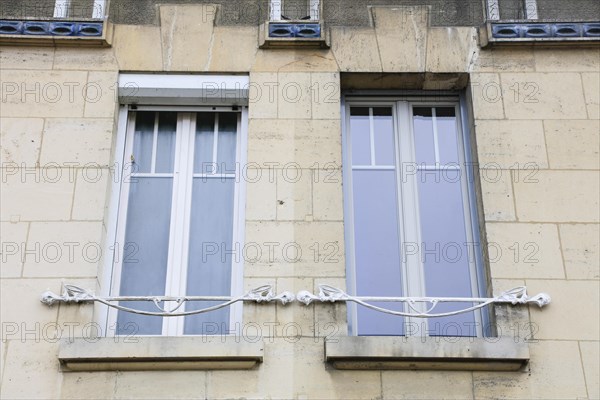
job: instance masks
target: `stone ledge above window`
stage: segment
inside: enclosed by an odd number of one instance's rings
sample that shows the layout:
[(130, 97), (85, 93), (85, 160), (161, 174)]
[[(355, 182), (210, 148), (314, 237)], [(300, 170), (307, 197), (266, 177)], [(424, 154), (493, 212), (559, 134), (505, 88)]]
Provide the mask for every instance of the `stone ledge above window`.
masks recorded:
[(237, 342), (236, 337), (218, 336), (212, 337), (122, 337), (93, 339), (85, 338), (78, 338), (61, 342), (58, 355), (63, 371), (159, 370), (217, 370), (250, 369), (263, 361), (264, 347), (262, 342), (252, 343), (241, 341)]
[(529, 348), (526, 342), (517, 343), (511, 338), (497, 338), (417, 337), (361, 337), (341, 337), (325, 342), (325, 359), (337, 369), (352, 370), (442, 370), (517, 371), (523, 368), (529, 361)]

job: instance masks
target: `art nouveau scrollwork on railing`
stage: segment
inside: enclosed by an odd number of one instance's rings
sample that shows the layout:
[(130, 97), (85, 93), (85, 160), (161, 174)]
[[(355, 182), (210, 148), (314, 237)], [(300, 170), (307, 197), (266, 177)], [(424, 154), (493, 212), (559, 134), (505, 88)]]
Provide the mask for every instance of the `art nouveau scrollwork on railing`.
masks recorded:
[[(279, 302), (284, 305), (297, 300), (307, 306), (314, 302), (328, 303), (353, 302), (365, 307), (380, 312), (400, 316), (426, 318), (445, 317), (470, 312), (484, 307), (491, 304), (510, 304), (514, 305), (537, 304), (540, 308), (549, 304), (552, 300), (548, 294), (540, 293), (534, 296), (529, 296), (525, 287), (518, 287), (504, 292), (492, 298), (430, 297), (374, 297), (352, 296), (342, 290), (329, 285), (319, 285), (319, 295), (306, 291), (300, 291), (296, 296), (292, 293), (287, 291), (277, 295), (273, 292), (271, 285), (265, 285), (254, 289), (241, 296), (236, 297), (216, 296), (183, 296), (179, 297), (159, 296), (133, 296), (99, 297), (84, 289), (73, 285), (65, 285), (63, 295), (58, 295), (52, 292), (43, 293), (41, 299), (42, 303), (51, 306), (57, 303), (78, 303), (97, 302), (116, 309), (141, 315), (175, 317), (205, 313), (227, 307), (238, 302), (268, 303)], [(479, 303), (463, 309), (441, 313), (433, 313), (434, 309), (441, 303)], [(185, 311), (178, 311), (184, 303), (193, 301), (220, 301), (221, 303), (207, 308)], [(120, 302), (137, 302), (135, 301), (153, 302), (158, 311), (149, 311), (139, 310), (118, 304)], [(370, 303), (400, 302), (407, 304), (410, 312), (391, 310)], [(160, 304), (175, 303), (173, 307), (168, 309)], [(418, 304), (428, 304), (425, 310)]]
[[(174, 317), (192, 315), (205, 313), (227, 307), (238, 302), (247, 302), (262, 303), (279, 302), (284, 305), (295, 301), (295, 295), (290, 292), (284, 292), (278, 295), (275, 294), (271, 285), (265, 285), (254, 289), (241, 296), (236, 297), (218, 296), (183, 296), (179, 297), (159, 296), (133, 296), (99, 297), (88, 291), (77, 286), (71, 285), (65, 285), (63, 295), (58, 295), (49, 291), (42, 294), (41, 302), (49, 306), (59, 303), (77, 303), (98, 302), (110, 307), (123, 311), (142, 315), (155, 316)], [(221, 303), (207, 308), (177, 312), (183, 304), (191, 301), (221, 301)], [(139, 310), (118, 304), (118, 302), (137, 302), (135, 301), (153, 302), (159, 311), (154, 312), (150, 311)], [(160, 303), (175, 303), (174, 307), (170, 309), (160, 305)]]
[[(319, 301), (323, 303), (350, 302), (356, 303), (373, 310), (393, 315), (408, 317), (430, 318), (450, 316), (470, 312), (494, 303), (508, 303), (513, 305), (526, 304), (537, 304), (540, 308), (550, 303), (551, 299), (549, 295), (545, 293), (541, 293), (531, 297), (527, 295), (526, 287), (519, 287), (506, 291), (495, 297), (491, 298), (462, 298), (440, 297), (370, 297), (352, 296), (337, 288), (327, 285), (319, 285), (319, 294), (317, 295), (307, 291), (300, 291), (297, 296), (298, 301), (308, 305), (315, 301)], [(450, 302), (480, 303), (473, 306), (451, 312), (439, 313), (432, 313), (438, 304)], [(392, 310), (371, 304), (379, 302), (402, 302), (407, 304), (411, 312), (407, 312)], [(419, 309), (416, 303), (428, 303), (429, 305), (425, 311)]]

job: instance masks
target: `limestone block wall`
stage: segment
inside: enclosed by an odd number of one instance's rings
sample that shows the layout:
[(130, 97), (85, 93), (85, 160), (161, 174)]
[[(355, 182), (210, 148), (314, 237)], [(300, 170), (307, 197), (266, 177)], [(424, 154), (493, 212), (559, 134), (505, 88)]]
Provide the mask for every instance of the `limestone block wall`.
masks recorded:
[[(426, 7), (374, 7), (371, 27), (332, 27), (330, 50), (259, 50), (257, 45), (258, 27), (214, 26), (214, 14), (199, 5), (166, 5), (159, 8), (160, 25), (115, 25), (112, 47), (100, 49), (49, 47), (4, 47), (0, 49), (1, 97), (1, 224), (2, 240), (1, 295), (2, 340), (0, 350), (1, 396), (7, 399), (151, 398), (394, 399), (599, 398), (599, 300), (600, 62), (599, 48), (478, 48), (475, 27), (429, 27)], [(249, 108), (248, 167), (262, 179), (247, 182), (246, 243), (279, 243), (276, 252), (244, 264), (244, 288), (270, 283), (280, 292), (313, 289), (322, 282), (345, 288), (344, 226), (341, 169), (341, 84), (343, 74), (361, 72), (379, 74), (412, 73), (424, 77), (424, 89), (453, 89), (459, 84), (451, 74), (468, 74), (467, 92), (471, 100), (486, 236), (496, 253), (488, 252), (494, 294), (524, 284), (532, 294), (543, 291), (552, 294), (553, 304), (544, 310), (529, 308), (507, 334), (520, 341), (530, 337), (531, 364), (523, 372), (420, 371), (340, 371), (324, 363), (323, 338), (347, 334), (346, 307), (329, 305), (301, 306), (245, 305), (244, 324), (258, 324), (265, 347), (264, 363), (249, 371), (60, 372), (57, 356), (58, 341), (73, 336), (94, 339), (93, 306), (85, 305), (43, 306), (38, 298), (45, 289), (59, 293), (64, 282), (102, 291), (105, 240), (111, 182), (115, 177), (115, 144), (117, 117), (116, 80), (119, 72), (248, 73), (253, 86)], [(286, 243), (298, 243), (303, 257), (292, 260), (280, 251)]]

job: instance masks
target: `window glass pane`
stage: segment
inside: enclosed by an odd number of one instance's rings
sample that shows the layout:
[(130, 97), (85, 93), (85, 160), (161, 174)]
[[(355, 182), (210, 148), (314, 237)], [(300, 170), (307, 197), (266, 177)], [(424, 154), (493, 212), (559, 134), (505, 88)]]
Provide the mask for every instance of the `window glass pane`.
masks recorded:
[(369, 108), (363, 107), (351, 107), (350, 127), (352, 158), (352, 165), (356, 166), (363, 165), (371, 165), (370, 146), (370, 131)]
[(376, 165), (385, 166), (395, 165), (395, 159), (394, 130), (392, 112), (391, 107), (373, 108), (374, 130), (375, 153)]
[(219, 173), (235, 173), (236, 148), (236, 138), (238, 114), (236, 113), (219, 113), (219, 132), (217, 158)]
[(281, 2), (283, 4), (283, 8), (282, 13), (286, 18), (294, 20), (309, 19), (310, 13), (309, 7), (309, 3), (305, 0), (286, 0)]
[(440, 156), (440, 163), (443, 165), (459, 165), (458, 150), (457, 124), (454, 107), (438, 107), (436, 110), (436, 116), (438, 135), (438, 140)]
[(177, 114), (173, 112), (163, 112), (159, 114), (159, 122), (157, 142), (157, 150), (155, 172), (160, 173), (173, 173), (174, 165), (177, 119)]
[[(464, 182), (461, 169), (444, 169), (435, 163), (458, 167), (460, 159), (460, 134), (455, 106), (430, 107), (416, 104), (412, 109), (413, 138), (408, 139), (407, 132), (398, 133), (394, 125), (391, 107), (350, 107), (349, 142), (353, 168), (352, 177), (353, 221), (355, 276), (356, 295), (378, 297), (420, 296), (441, 297), (469, 297), (478, 296), (474, 269), (477, 264), (475, 251), (479, 251), (479, 245), (470, 243), (470, 221), (465, 213)], [(404, 318), (384, 314), (356, 306), (357, 318), (354, 331), (360, 335), (401, 335), (405, 333)], [(369, 165), (386, 166), (395, 165), (397, 147), (414, 146), (414, 161), (421, 166), (427, 166), (430, 170), (420, 170), (416, 176), (416, 187), (402, 183), (402, 191), (398, 193), (396, 171), (361, 170), (355, 167)], [(474, 322), (479, 320), (479, 311), (449, 317), (429, 319), (428, 336), (477, 336), (478, 330)], [(404, 223), (415, 218), (416, 225), (402, 226), (397, 195), (405, 196), (404, 201), (415, 200), (419, 205), (419, 216), (408, 216)], [(403, 259), (402, 236), (411, 237), (421, 235), (418, 247), (421, 253), (418, 258)], [(420, 272), (420, 259), (423, 263), (424, 293), (417, 279), (409, 282), (408, 293), (404, 293), (403, 280), (407, 274)], [(438, 303), (433, 313), (442, 313), (472, 307), (471, 303)], [(375, 304), (393, 310), (409, 311), (405, 304), (392, 302)], [(373, 132), (370, 131), (369, 111), (372, 115)], [(372, 133), (374, 150), (370, 149)]]
[(214, 126), (215, 113), (202, 112), (198, 113), (197, 112), (194, 160), (194, 173), (209, 173), (213, 172), (213, 158)]
[(153, 144), (154, 134), (155, 116), (155, 112), (137, 112), (136, 117), (133, 150), (134, 165), (133, 172), (146, 173), (151, 172), (151, 168), (153, 153)]
[[(205, 178), (195, 178), (193, 183), (192, 204), (187, 282), (187, 295), (197, 296), (206, 295), (229, 296), (231, 292), (231, 282), (234, 197), (235, 179)], [(184, 334), (214, 334), (227, 333), (229, 324), (229, 307), (220, 310), (192, 316), (185, 317)], [(188, 310), (203, 308), (220, 303), (204, 302), (191, 302), (186, 305)]]
[[(421, 225), (421, 257), (424, 264), (426, 296), (457, 297), (472, 297), (470, 265), (469, 261), (474, 255), (467, 247), (467, 239), (461, 181), (457, 171), (418, 171), (418, 181), (419, 201)], [(430, 320), (429, 335), (468, 336), (474, 334), (474, 315), (473, 312), (454, 316)], [(471, 303), (439, 303), (434, 312), (446, 312), (470, 307)]]
[[(353, 171), (354, 240), (356, 283), (356, 295), (361, 296), (402, 296), (401, 265), (401, 257), (399, 245), (399, 238), (395, 171)], [(403, 318), (369, 310), (358, 305), (358, 334), (363, 335), (402, 335), (403, 329)], [(402, 310), (402, 303), (387, 304), (390, 309)]]
[(423, 164), (428, 165), (435, 165), (435, 151), (432, 116), (432, 109), (429, 107), (415, 107), (413, 110), (414, 136), (416, 161), (419, 165)]
[[(165, 287), (168, 255), (172, 196), (172, 178), (132, 178), (130, 186), (129, 200), (127, 213), (125, 242), (122, 257), (121, 285), (119, 293), (123, 296), (142, 296), (165, 295)], [(117, 334), (128, 334), (157, 335), (162, 333), (162, 318), (145, 316), (119, 311), (117, 323)], [(150, 311), (159, 311), (152, 302), (121, 302), (123, 306)]]

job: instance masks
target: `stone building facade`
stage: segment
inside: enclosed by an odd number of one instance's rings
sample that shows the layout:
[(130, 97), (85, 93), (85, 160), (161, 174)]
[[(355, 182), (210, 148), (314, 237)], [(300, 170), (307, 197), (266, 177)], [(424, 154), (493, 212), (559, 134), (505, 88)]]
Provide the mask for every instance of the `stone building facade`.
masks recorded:
[[(227, 399), (232, 398), (315, 399), (600, 399), (599, 366), (600, 224), (600, 57), (598, 40), (496, 40), (486, 25), (486, 2), (366, 1), (324, 2), (318, 40), (272, 39), (265, 24), (269, 17), (267, 1), (113, 1), (101, 37), (75, 37), (0, 35), (1, 121), (2, 340), (0, 344), (1, 397), (5, 399)], [(493, 326), (487, 337), (367, 337), (365, 342), (350, 342), (349, 314), (345, 302), (245, 303), (237, 309), (239, 325), (225, 334), (192, 336), (115, 336), (106, 322), (107, 309), (97, 302), (42, 304), (39, 297), (47, 291), (62, 295), (65, 285), (76, 285), (100, 296), (113, 296), (113, 260), (118, 257), (115, 236), (120, 202), (127, 114), (147, 104), (176, 107), (231, 107), (240, 112), (241, 157), (245, 195), (241, 195), (241, 281), (237, 295), (268, 284), (274, 293), (319, 292), (319, 285), (327, 284), (351, 293), (348, 277), (348, 218), (344, 180), (346, 104), (352, 96), (404, 99), (409, 96), (459, 96), (464, 127), (471, 139), (475, 223), (480, 231), (484, 276), (480, 296), (489, 297), (525, 285), (529, 294), (548, 293), (553, 300), (548, 306), (497, 304), (488, 316)], [(600, 20), (596, 2), (569, 3), (558, 11), (547, 1), (538, 1), (539, 20), (557, 22)], [(163, 90), (174, 76), (216, 82), (201, 101), (197, 93)], [(42, 11), (23, 16), (27, 1), (2, 2), (3, 21), (56, 20)], [(226, 77), (248, 82), (227, 95)], [(263, 249), (259, 257), (243, 252), (249, 242)], [(510, 372), (500, 367), (516, 359), (522, 364)], [(348, 363), (335, 363), (334, 354), (346, 355)], [(517, 10), (509, 18), (528, 23)]]

